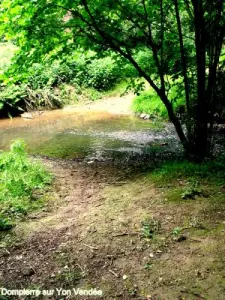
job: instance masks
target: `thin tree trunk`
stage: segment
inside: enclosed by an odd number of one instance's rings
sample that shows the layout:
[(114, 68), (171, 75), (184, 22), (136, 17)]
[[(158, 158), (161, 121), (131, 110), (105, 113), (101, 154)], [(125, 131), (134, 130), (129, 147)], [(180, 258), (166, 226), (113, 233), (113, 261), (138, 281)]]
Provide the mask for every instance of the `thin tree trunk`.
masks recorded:
[(196, 118), (192, 140), (192, 153), (196, 160), (200, 161), (204, 159), (209, 153), (208, 134), (207, 121), (208, 123), (208, 103), (206, 95), (206, 76), (205, 72), (206, 66), (206, 57), (205, 34), (205, 23), (203, 7), (202, 0), (192, 0), (194, 11), (195, 33), (196, 56), (197, 74), (197, 99), (195, 115)]
[(185, 51), (184, 46), (182, 29), (179, 11), (178, 0), (174, 0), (175, 9), (176, 15), (177, 24), (179, 36), (180, 50), (182, 64), (182, 68), (184, 80), (185, 92), (186, 98), (186, 102), (187, 112), (189, 116), (190, 110), (190, 103), (189, 86), (187, 70), (187, 65)]

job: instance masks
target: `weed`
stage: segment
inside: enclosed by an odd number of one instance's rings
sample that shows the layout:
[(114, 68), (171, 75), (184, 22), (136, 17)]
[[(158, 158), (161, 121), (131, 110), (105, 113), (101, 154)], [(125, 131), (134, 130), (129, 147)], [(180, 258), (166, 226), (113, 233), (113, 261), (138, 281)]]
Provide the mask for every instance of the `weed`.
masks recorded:
[(75, 269), (71, 270), (69, 269), (67, 270), (63, 270), (63, 272), (57, 275), (57, 279), (60, 281), (64, 282), (66, 284), (71, 285), (79, 282), (84, 276), (84, 275), (79, 269)]
[(182, 228), (178, 227), (176, 227), (172, 230), (171, 235), (175, 236), (179, 236), (181, 234)]
[(196, 217), (192, 217), (189, 223), (189, 224), (192, 228), (205, 229), (206, 229), (202, 222), (200, 218), (195, 216)]
[(152, 218), (147, 218), (147, 219), (141, 222), (142, 227), (141, 229), (142, 233), (142, 237), (146, 239), (152, 239), (155, 234), (159, 232), (160, 228), (160, 222)]
[(152, 269), (153, 265), (151, 263), (147, 263), (144, 265), (144, 269), (148, 270)]
[(184, 199), (195, 199), (196, 196), (200, 196), (204, 194), (203, 193), (200, 187), (199, 186), (199, 182), (196, 178), (193, 178), (189, 179), (188, 185), (189, 185), (181, 195), (181, 198)]

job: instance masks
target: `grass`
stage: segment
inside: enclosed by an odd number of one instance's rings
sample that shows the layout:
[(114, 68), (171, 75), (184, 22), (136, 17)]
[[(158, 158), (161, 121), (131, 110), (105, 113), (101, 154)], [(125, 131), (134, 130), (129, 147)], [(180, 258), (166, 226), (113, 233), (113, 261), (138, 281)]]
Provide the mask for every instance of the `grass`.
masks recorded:
[(165, 107), (159, 98), (152, 89), (148, 89), (150, 90), (145, 91), (140, 95), (135, 97), (132, 104), (132, 110), (137, 113), (145, 113), (150, 115), (150, 117), (158, 116), (164, 118), (165, 120), (168, 116), (167, 112)]
[(41, 206), (41, 201), (38, 193), (51, 181), (52, 177), (40, 164), (29, 159), (25, 151), (25, 147), (22, 141), (17, 141), (12, 144), (9, 152), (1, 152), (0, 157), (0, 230), (7, 230), (11, 228), (15, 222), (16, 219), (25, 215), (30, 211)]
[[(135, 97), (133, 100), (132, 107), (131, 107), (134, 112), (139, 113), (144, 113), (148, 114), (152, 118), (156, 117), (157, 118), (168, 119), (168, 115), (167, 110), (165, 106), (162, 102), (159, 97), (156, 93), (151, 87), (150, 89), (146, 90), (140, 94), (141, 95)], [(184, 104), (184, 101), (182, 95), (180, 95), (180, 91), (178, 89), (178, 83), (177, 83), (172, 86), (172, 87), (169, 94), (169, 98), (173, 104), (175, 111), (179, 106)]]
[(213, 160), (203, 162), (202, 164), (196, 164), (185, 160), (181, 161), (170, 161), (166, 162), (162, 165), (150, 175), (151, 179), (157, 182), (161, 182), (168, 183), (174, 180), (174, 178), (177, 179), (193, 178), (204, 179), (217, 184), (221, 185), (225, 183), (225, 155)]
[(165, 199), (169, 201), (180, 201), (210, 198), (214, 201), (220, 203), (224, 198), (223, 191), (225, 184), (225, 155), (213, 160), (207, 161), (201, 164), (197, 164), (186, 161), (172, 161), (166, 162), (153, 172), (147, 175), (148, 180), (154, 182), (156, 186), (164, 188)]

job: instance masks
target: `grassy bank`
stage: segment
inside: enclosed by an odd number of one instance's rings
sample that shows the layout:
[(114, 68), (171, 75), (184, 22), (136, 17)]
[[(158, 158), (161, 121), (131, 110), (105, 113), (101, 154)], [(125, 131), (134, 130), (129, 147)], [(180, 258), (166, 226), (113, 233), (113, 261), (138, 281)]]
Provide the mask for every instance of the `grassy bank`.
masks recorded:
[(150, 181), (154, 182), (156, 186), (162, 188), (165, 194), (165, 198), (169, 201), (178, 202), (193, 200), (198, 199), (210, 199), (218, 203), (224, 200), (225, 174), (225, 156), (222, 156), (216, 159), (208, 161), (201, 164), (196, 164), (186, 161), (173, 161), (164, 163), (160, 168), (156, 170), (152, 173), (146, 176)]
[(17, 219), (25, 216), (30, 211), (39, 207), (43, 204), (41, 193), (45, 186), (51, 182), (51, 175), (40, 164), (29, 159), (25, 151), (24, 144), (20, 141), (16, 141), (11, 146), (11, 150), (8, 152), (1, 152), (0, 155), (0, 217), (0, 230), (6, 230), (11, 229)]
[[(152, 118), (159, 118), (167, 120), (168, 119), (168, 115), (167, 110), (165, 106), (159, 97), (153, 89), (154, 88), (150, 88), (150, 89), (144, 91), (139, 95), (134, 98), (132, 105), (132, 110), (136, 113), (140, 114), (144, 113), (149, 115), (151, 119)], [(179, 81), (177, 82), (171, 82), (170, 90), (168, 96), (170, 100), (173, 104), (175, 111), (182, 105), (184, 105), (185, 102), (183, 96), (180, 92), (179, 90), (179, 86), (180, 82)]]

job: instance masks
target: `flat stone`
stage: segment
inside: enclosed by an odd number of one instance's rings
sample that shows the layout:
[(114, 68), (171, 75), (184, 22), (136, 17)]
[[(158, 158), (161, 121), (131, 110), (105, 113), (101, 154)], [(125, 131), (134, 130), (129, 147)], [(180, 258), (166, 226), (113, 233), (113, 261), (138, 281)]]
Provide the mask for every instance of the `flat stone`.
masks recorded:
[(22, 116), (20, 117), (28, 119), (33, 119), (33, 118), (32, 114), (26, 112), (20, 115)]

